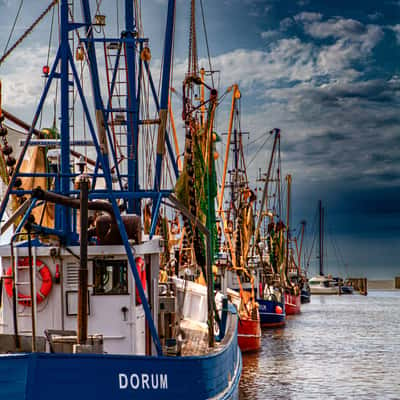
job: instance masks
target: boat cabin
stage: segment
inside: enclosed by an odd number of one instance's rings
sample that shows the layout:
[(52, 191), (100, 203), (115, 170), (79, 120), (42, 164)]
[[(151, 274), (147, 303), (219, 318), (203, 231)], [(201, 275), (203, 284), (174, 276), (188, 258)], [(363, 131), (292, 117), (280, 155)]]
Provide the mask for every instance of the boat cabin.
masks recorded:
[[(16, 350), (8, 348), (14, 341), (10, 339), (15, 336), (14, 317), (17, 324), (17, 331), (25, 345), (30, 346), (30, 340), (24, 340), (32, 337), (32, 317), (35, 321), (37, 342), (41, 351), (50, 350), (72, 353), (76, 343), (79, 269), (79, 247), (32, 246), (32, 264), (35, 269), (36, 278), (33, 282), (37, 312), (32, 316), (30, 289), (28, 247), (14, 246), (12, 250), (10, 245), (1, 245), (0, 250), (2, 269), (3, 290), (1, 294), (0, 323), (0, 353)], [(118, 354), (154, 354), (151, 343), (151, 335), (146, 326), (144, 310), (135, 287), (135, 282), (123, 245), (106, 246), (94, 245), (88, 247), (88, 331), (89, 339), (101, 345), (104, 352)], [(152, 311), (153, 319), (157, 325), (159, 308), (158, 287), (159, 265), (161, 246), (160, 237), (157, 237), (133, 247), (139, 275)], [(12, 279), (7, 277), (12, 276), (12, 252), (16, 267), (16, 278), (17, 308), (14, 316), (12, 296)]]

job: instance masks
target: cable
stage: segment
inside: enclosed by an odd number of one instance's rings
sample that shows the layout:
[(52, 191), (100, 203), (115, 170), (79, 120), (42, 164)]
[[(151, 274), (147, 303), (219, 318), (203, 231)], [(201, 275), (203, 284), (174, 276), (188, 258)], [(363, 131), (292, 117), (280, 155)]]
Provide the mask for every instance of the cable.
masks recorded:
[(261, 146), (257, 151), (253, 157), (250, 161), (247, 166), (249, 168), (251, 164), (252, 164), (259, 153), (267, 143), (270, 139), (273, 136), (267, 136), (267, 137)]
[(16, 25), (16, 23), (23, 5), (23, 0), (21, 0), (20, 3), (16, 16), (14, 20), (14, 22), (11, 30), (5, 47), (3, 53), (3, 57), (6, 52), (12, 36)]
[[(49, 65), (50, 54), (52, 37), (53, 33), (54, 20), (55, 8), (53, 8), (52, 12), (51, 27), (49, 36), (48, 47), (47, 56), (46, 65)], [(40, 114), (39, 127), (42, 128), (43, 110), (42, 110)], [(43, 83), (43, 92), (45, 87), (47, 79), (45, 79)]]
[(212, 87), (214, 87), (213, 71), (211, 63), (211, 59), (208, 41), (207, 30), (206, 31), (205, 18), (204, 11), (203, 2), (204, 1), (200, 0), (201, 12), (202, 16), (202, 20), (204, 32), (208, 58), (209, 66), (211, 74)]
[(4, 61), (19, 44), (29, 35), (36, 26), (50, 10), (54, 5), (58, 3), (58, 0), (53, 0), (50, 4), (42, 13), (33, 23), (16, 42), (6, 51), (0, 59), (0, 66)]

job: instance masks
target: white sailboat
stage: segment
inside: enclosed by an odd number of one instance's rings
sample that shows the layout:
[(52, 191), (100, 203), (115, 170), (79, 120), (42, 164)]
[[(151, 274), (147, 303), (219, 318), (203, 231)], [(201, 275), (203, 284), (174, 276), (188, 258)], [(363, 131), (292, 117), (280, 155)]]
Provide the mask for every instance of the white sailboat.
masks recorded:
[(322, 207), (322, 203), (320, 199), (318, 207), (319, 207), (319, 275), (314, 277), (309, 280), (310, 290), (311, 294), (339, 294), (339, 288), (338, 281), (334, 279), (329, 275), (325, 277), (323, 270), (324, 252), (323, 254), (324, 242), (324, 215)]

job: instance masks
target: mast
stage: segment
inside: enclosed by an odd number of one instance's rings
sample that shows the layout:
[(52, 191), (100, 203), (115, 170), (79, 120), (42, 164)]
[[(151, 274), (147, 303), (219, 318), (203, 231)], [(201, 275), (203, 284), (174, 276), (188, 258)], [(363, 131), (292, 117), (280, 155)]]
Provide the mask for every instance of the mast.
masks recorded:
[(286, 242), (286, 261), (285, 265), (286, 269), (286, 272), (288, 272), (289, 264), (289, 245), (290, 235), (289, 231), (290, 223), (290, 211), (291, 191), (291, 175), (287, 175), (286, 179), (287, 181), (287, 211)]
[(233, 90), (231, 106), (229, 122), (227, 141), (227, 143), (224, 162), (224, 166), (221, 184), (221, 189), (219, 201), (218, 212), (220, 216), (222, 212), (224, 194), (225, 182), (226, 178), (227, 168), (229, 157), (229, 153), (231, 136), (235, 109), (236, 101), (240, 99), (241, 95), (237, 83), (232, 86)]
[(258, 218), (254, 237), (256, 241), (258, 237), (261, 225), (263, 219), (263, 215), (264, 207), (267, 201), (268, 197), (268, 186), (270, 179), (273, 161), (277, 144), (280, 138), (280, 129), (275, 128), (269, 133), (275, 133), (275, 136), (271, 156), (269, 162), (267, 174), (263, 190)]
[(300, 248), (298, 252), (298, 266), (300, 271), (301, 262), (301, 258), (303, 242), (304, 237), (305, 227), (306, 222), (305, 221), (301, 221), (301, 233)]
[(324, 209), (322, 206), (322, 202), (320, 199), (318, 203), (319, 215), (319, 273), (322, 277), (324, 275), (323, 268), (323, 251), (324, 231)]

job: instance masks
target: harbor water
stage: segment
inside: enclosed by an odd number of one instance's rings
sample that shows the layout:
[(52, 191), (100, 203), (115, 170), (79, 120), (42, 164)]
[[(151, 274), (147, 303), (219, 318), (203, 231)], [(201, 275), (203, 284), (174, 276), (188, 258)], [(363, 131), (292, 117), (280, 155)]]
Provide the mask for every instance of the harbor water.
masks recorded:
[(243, 356), (243, 371), (240, 387), (240, 400), (295, 399), (400, 399), (400, 291), (370, 291), (367, 297), (358, 295), (326, 296), (312, 296), (311, 304), (303, 304), (301, 315), (289, 316), (285, 329), (263, 330), (262, 337), (262, 346), (261, 351)]

